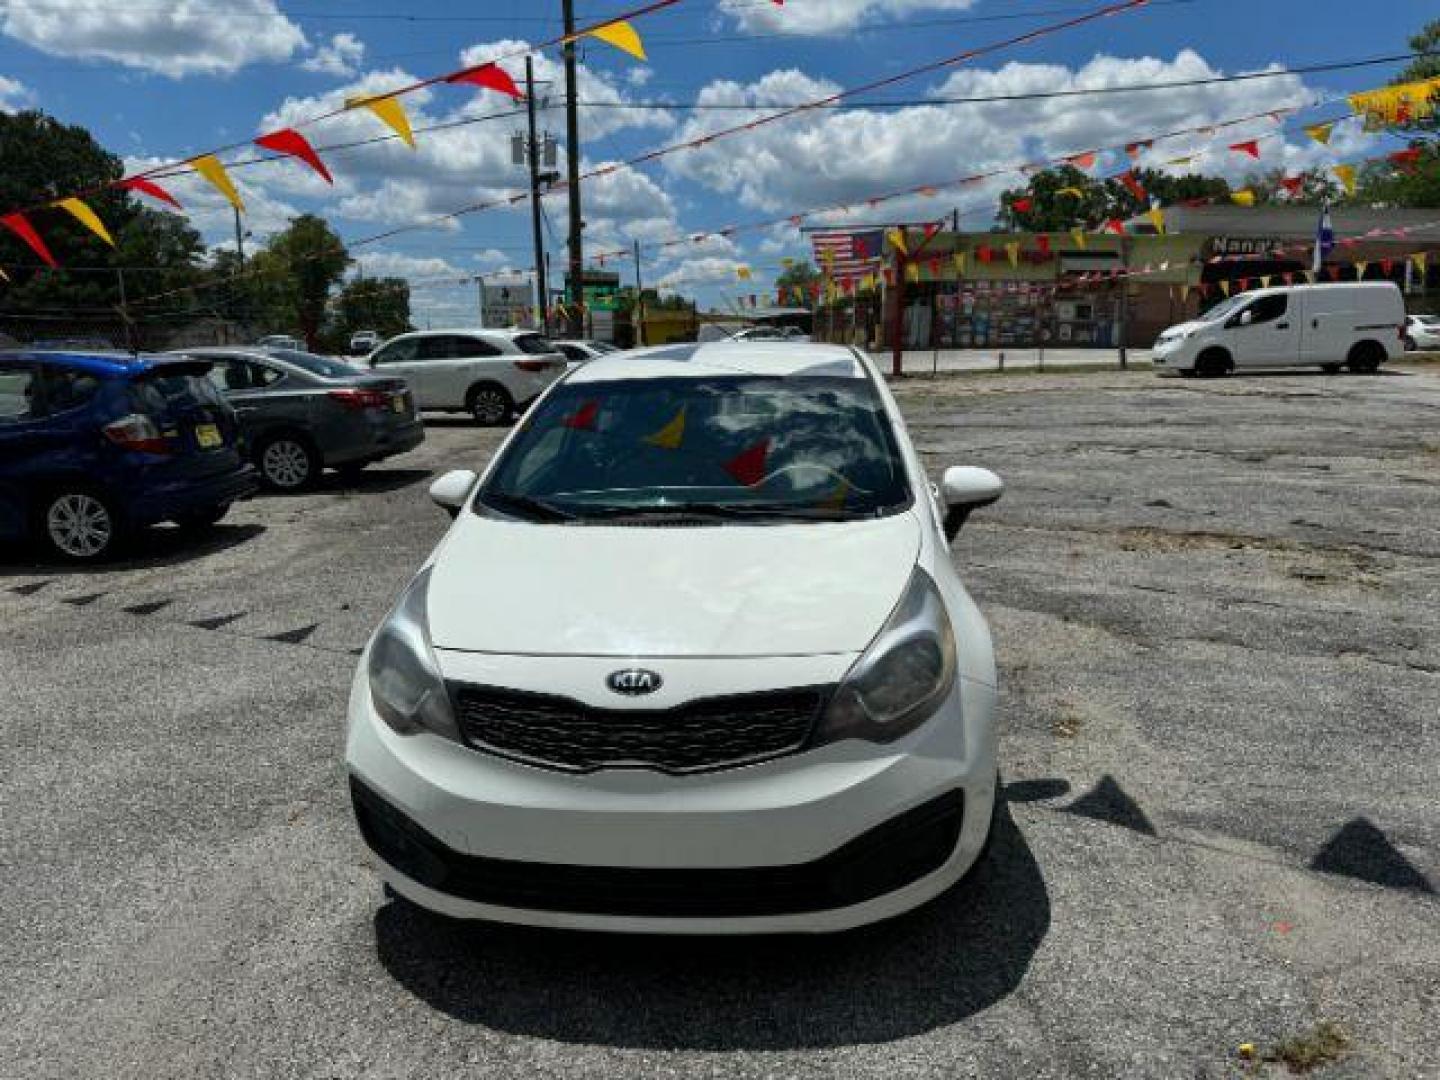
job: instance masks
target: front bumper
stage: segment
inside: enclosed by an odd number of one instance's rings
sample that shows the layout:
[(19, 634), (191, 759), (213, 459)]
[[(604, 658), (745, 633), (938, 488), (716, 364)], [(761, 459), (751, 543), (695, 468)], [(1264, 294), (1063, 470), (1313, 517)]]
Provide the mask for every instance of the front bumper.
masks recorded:
[(685, 777), (623, 768), (578, 776), (508, 761), (430, 735), (398, 736), (373, 714), (363, 664), (352, 693), (347, 760), (360, 830), (380, 860), (382, 877), (397, 891), (422, 906), (453, 916), (578, 929), (671, 933), (823, 932), (845, 929), (897, 915), (938, 895), (964, 875), (985, 844), (995, 797), (994, 690), (964, 679), (934, 719), (892, 746), (840, 742), (757, 765)]

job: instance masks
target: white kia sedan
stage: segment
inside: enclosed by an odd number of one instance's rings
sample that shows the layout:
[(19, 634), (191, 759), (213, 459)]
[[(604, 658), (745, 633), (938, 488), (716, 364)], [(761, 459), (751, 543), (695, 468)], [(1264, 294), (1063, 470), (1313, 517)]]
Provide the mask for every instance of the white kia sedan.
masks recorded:
[(1000, 498), (1001, 480), (981, 468), (951, 468), (938, 489), (930, 486), (889, 390), (864, 355), (840, 346), (722, 343), (659, 347), (591, 361), (546, 392), (482, 473), (449, 472), (431, 490), (455, 522), (364, 649), (350, 697), (347, 762), (357, 823), (391, 889), (419, 905), (451, 916), (559, 927), (662, 933), (833, 932), (899, 914), (934, 897), (963, 877), (985, 850), (997, 797), (996, 672), (988, 627), (953, 569), (949, 544), (971, 511)]

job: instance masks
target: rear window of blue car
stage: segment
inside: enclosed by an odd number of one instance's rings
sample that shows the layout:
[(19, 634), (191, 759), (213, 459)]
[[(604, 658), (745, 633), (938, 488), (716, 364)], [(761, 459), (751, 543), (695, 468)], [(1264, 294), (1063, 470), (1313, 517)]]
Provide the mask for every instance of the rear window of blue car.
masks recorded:
[(171, 372), (145, 373), (131, 382), (130, 395), (136, 407), (147, 414), (163, 414), (176, 407), (183, 408), (201, 404), (223, 407), (223, 399), (208, 378), (191, 370)]

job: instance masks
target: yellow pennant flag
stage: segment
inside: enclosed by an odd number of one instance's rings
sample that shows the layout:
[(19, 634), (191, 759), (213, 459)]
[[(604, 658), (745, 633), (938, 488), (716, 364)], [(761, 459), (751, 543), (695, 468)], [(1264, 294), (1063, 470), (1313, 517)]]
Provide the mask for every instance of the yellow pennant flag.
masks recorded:
[(588, 31), (589, 35), (607, 43), (642, 61), (647, 59), (640, 37), (631, 24), (624, 20), (619, 20)]
[(794, 259), (789, 257), (782, 257), (780, 261), (783, 268), (788, 269), (794, 266)]
[(1435, 98), (1440, 97), (1440, 75), (1433, 78), (1351, 95), (1348, 100), (1354, 112), (1365, 117), (1366, 131), (1373, 131), (1430, 117), (1436, 110)]
[(1357, 275), (1357, 281), (1363, 281), (1368, 270), (1369, 263), (1364, 260), (1354, 263)]
[(920, 268), (918, 263), (914, 262), (909, 262), (906, 267), (906, 274), (907, 280), (913, 283), (918, 283), (920, 280)]
[(1165, 163), (1170, 166), (1187, 167), (1193, 163), (1193, 156), (1185, 156), (1171, 159)]
[(1083, 250), (1087, 248), (1088, 244), (1085, 232), (1081, 229), (1076, 229), (1071, 232), (1072, 238), (1077, 247)]
[(1227, 280), (1223, 280), (1219, 283), (1221, 289), (1228, 298), (1231, 294), (1231, 283)]
[(1147, 216), (1156, 230), (1157, 234), (1164, 235), (1166, 231), (1165, 222), (1165, 214), (1161, 207), (1155, 206), (1148, 211)]
[(658, 431), (644, 439), (644, 443), (659, 448), (669, 450), (676, 450), (680, 448), (683, 442), (686, 420), (686, 407), (682, 406), (676, 416)]
[(402, 139), (410, 148), (415, 149), (416, 144), (409, 118), (401, 101), (395, 96), (384, 97), (357, 97), (346, 99), (346, 109), (367, 108)]
[(1192, 287), (1188, 284), (1185, 284), (1180, 287), (1180, 299), (1182, 304), (1186, 303)]
[(1019, 260), (1020, 244), (1017, 242), (1010, 242), (1005, 245), (1006, 253), (1012, 268), (1018, 268)]
[(1357, 170), (1353, 165), (1335, 165), (1333, 171), (1342, 184), (1348, 194), (1354, 195), (1357, 189)]
[(835, 490), (820, 503), (822, 508), (839, 511), (843, 510), (851, 490), (851, 483), (847, 480), (841, 478)]
[(104, 224), (89, 206), (79, 199), (71, 197), (60, 200), (53, 205), (65, 210), (108, 245), (115, 248), (115, 242)]
[(1084, 194), (1083, 189), (1073, 186), (1069, 186), (1056, 190), (1056, 196), (1069, 195), (1078, 199), (1083, 198)]
[(741, 265), (736, 268), (737, 278), (741, 280), (752, 280), (752, 270), (747, 266)]
[(11, 280), (7, 272), (2, 268), (0, 268), (0, 280), (7, 282)]
[(1230, 198), (1235, 204), (1246, 207), (1253, 207), (1256, 202), (1256, 197), (1254, 191), (1247, 189), (1232, 192)]
[(245, 207), (233, 183), (224, 167), (217, 157), (208, 154), (189, 160), (189, 164), (222, 193), (235, 209), (244, 212)]
[(1304, 130), (1307, 135), (1316, 142), (1325, 145), (1329, 144), (1335, 126), (1334, 122), (1329, 122), (1306, 127)]
[(1428, 256), (1428, 252), (1415, 252), (1410, 257), (1414, 265), (1420, 274), (1425, 275), (1427, 268)]
[(904, 230), (897, 228), (893, 228), (888, 231), (886, 235), (892, 247), (904, 254), (908, 255), (908, 246)]
[(957, 275), (963, 275), (966, 269), (967, 253), (963, 251), (956, 251), (953, 256), (953, 261)]
[(1273, 275), (1262, 275), (1261, 279), (1261, 284), (1262, 288), (1270, 288), (1273, 279)]

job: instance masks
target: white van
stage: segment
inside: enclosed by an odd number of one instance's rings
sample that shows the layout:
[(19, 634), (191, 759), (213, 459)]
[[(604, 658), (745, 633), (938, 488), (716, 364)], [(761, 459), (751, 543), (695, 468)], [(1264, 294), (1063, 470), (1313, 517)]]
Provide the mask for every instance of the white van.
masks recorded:
[(1393, 282), (1270, 287), (1234, 296), (1194, 320), (1163, 331), (1152, 351), (1156, 372), (1220, 376), (1238, 371), (1316, 365), (1333, 374), (1346, 365), (1353, 372), (1371, 373), (1403, 351), (1405, 312), (1401, 291)]

